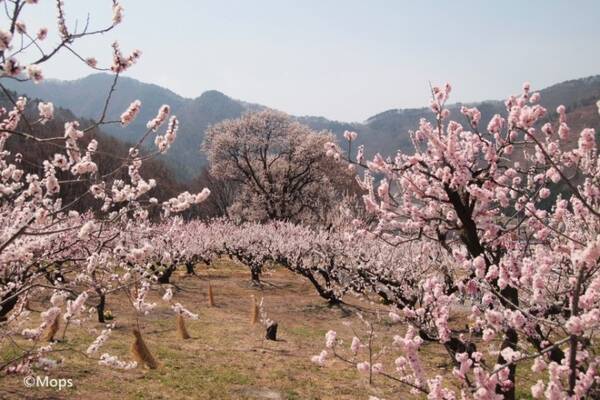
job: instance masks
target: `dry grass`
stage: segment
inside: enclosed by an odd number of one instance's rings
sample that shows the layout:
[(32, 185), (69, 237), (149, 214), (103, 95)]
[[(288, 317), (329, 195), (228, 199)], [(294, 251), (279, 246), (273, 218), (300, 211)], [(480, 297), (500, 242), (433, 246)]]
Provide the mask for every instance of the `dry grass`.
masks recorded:
[[(186, 320), (186, 327), (192, 339), (182, 340), (178, 335), (175, 314), (155, 293), (151, 300), (159, 305), (151, 314), (139, 320), (144, 341), (159, 364), (158, 369), (150, 370), (139, 367), (133, 370), (121, 371), (103, 367), (79, 354), (69, 354), (59, 368), (48, 372), (38, 371), (38, 375), (73, 379), (74, 387), (61, 390), (42, 388), (24, 388), (22, 377), (12, 376), (0, 378), (0, 399), (292, 399), (366, 399), (371, 395), (392, 399), (415, 399), (405, 388), (393, 385), (383, 377), (376, 377), (372, 386), (354, 369), (337, 360), (329, 362), (327, 367), (321, 368), (310, 362), (310, 357), (323, 349), (325, 331), (332, 329), (338, 331), (338, 337), (347, 340), (342, 346), (347, 347), (353, 334), (350, 326), (360, 330), (363, 326), (356, 316), (354, 307), (329, 308), (307, 281), (285, 270), (278, 269), (264, 279), (267, 283), (262, 291), (249, 286), (249, 272), (245, 269), (224, 260), (208, 271), (200, 270), (200, 278), (175, 275), (173, 281), (180, 289), (173, 298), (200, 316), (198, 320)], [(131, 361), (132, 329), (136, 327), (134, 312), (123, 296), (115, 295), (108, 298), (107, 308), (111, 310), (117, 325), (111, 337), (101, 350)], [(278, 342), (264, 340), (264, 328), (259, 324), (251, 324), (250, 295), (264, 298), (269, 317), (279, 322)], [(448, 359), (442, 347), (435, 344), (425, 344), (421, 351), (431, 375), (449, 373)], [(70, 327), (64, 342), (57, 344), (57, 348), (73, 347), (84, 351), (97, 335), (78, 327)], [(404, 333), (401, 327), (382, 324), (378, 329), (377, 343), (388, 346), (393, 335)], [(386, 313), (386, 307), (354, 299), (353, 303), (372, 317), (377, 308)], [(0, 343), (0, 359), (7, 360), (17, 352), (11, 344)], [(390, 366), (398, 353), (395, 349), (384, 356), (385, 365)], [(209, 307), (207, 274), (209, 274), (215, 306)], [(42, 309), (43, 305), (33, 302), (32, 308)], [(103, 324), (95, 324), (99, 333)]]

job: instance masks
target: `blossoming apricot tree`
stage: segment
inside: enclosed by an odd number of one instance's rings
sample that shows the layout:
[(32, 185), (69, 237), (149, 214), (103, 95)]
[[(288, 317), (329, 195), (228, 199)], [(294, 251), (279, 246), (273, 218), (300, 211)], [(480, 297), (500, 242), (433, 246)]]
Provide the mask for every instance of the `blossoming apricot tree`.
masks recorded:
[[(477, 108), (461, 108), (464, 124), (449, 119), (450, 113), (445, 105), (451, 90), (450, 85), (432, 88), (431, 108), (436, 118), (432, 122), (422, 119), (417, 130), (411, 134), (414, 145), (414, 154), (399, 153), (387, 159), (378, 154), (367, 162), (360, 147), (356, 158), (344, 153), (333, 143), (326, 145), (327, 153), (366, 168), (362, 184), (366, 209), (378, 217), (375, 225), (364, 224), (357, 232), (369, 232), (392, 244), (422, 242), (437, 246), (447, 253), (440, 263), (419, 278), (420, 295), (417, 302), (401, 302), (391, 315), (410, 326), (404, 336), (398, 336), (395, 342), (405, 354), (397, 363), (400, 380), (433, 399), (473, 398), (478, 399), (515, 399), (518, 386), (517, 365), (532, 362), (538, 382), (530, 388), (533, 397), (580, 399), (597, 392), (598, 358), (594, 351), (600, 314), (599, 269), (600, 247), (600, 164), (594, 129), (570, 132), (565, 107), (560, 105), (554, 113), (539, 105), (540, 97), (525, 83), (521, 94), (506, 99), (506, 116), (496, 115), (484, 127)], [(443, 344), (455, 366), (454, 378), (462, 387), (460, 394), (444, 384), (442, 376), (431, 376), (422, 368), (417, 350), (426, 339)], [(468, 305), (469, 330), (465, 332), (450, 323), (450, 317), (460, 315)], [(357, 136), (348, 132), (346, 138), (351, 141)], [(404, 267), (390, 264), (389, 269)]]

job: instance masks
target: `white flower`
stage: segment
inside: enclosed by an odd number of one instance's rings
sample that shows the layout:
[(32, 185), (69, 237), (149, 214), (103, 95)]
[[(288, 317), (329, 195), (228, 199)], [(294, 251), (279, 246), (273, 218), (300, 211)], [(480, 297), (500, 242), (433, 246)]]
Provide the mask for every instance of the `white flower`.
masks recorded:
[(173, 292), (171, 288), (168, 288), (162, 298), (165, 301), (169, 301), (171, 300), (173, 296)]
[(172, 306), (172, 308), (176, 314), (180, 314), (185, 317), (193, 320), (197, 320), (198, 318), (198, 314), (191, 313), (190, 311), (183, 307), (180, 303), (177, 303)]
[(335, 331), (331, 330), (327, 332), (325, 336), (326, 342), (326, 347), (329, 348), (333, 348), (335, 344), (336, 337), (337, 335)]
[(41, 101), (38, 105), (39, 114), (41, 121), (42, 125), (49, 121), (53, 119), (54, 115), (54, 108), (53, 103), (49, 102), (45, 103)]
[(117, 356), (112, 356), (107, 353), (101, 355), (99, 363), (101, 365), (115, 368), (120, 369), (126, 369), (124, 370), (131, 369), (137, 367), (137, 362), (133, 361), (127, 362), (119, 360)]
[(86, 351), (87, 354), (92, 354), (96, 353), (99, 349), (107, 340), (112, 332), (111, 329), (104, 329), (101, 333), (88, 348)]
[(91, 232), (95, 229), (95, 225), (94, 221), (88, 221), (81, 227), (79, 231), (78, 236), (80, 239), (84, 239), (88, 238)]

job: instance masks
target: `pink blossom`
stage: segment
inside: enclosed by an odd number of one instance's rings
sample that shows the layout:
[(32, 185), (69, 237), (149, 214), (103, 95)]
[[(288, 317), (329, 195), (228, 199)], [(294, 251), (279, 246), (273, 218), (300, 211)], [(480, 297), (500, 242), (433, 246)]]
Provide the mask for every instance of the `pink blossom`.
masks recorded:
[(0, 51), (3, 51), (9, 48), (12, 38), (12, 34), (9, 32), (0, 29)]
[(130, 123), (134, 121), (138, 114), (141, 108), (141, 102), (140, 100), (136, 100), (131, 103), (126, 111), (121, 115), (120, 120), (122, 125), (125, 126), (129, 125)]
[(345, 139), (349, 141), (355, 141), (358, 135), (356, 132), (350, 131), (345, 131), (343, 135)]
[(473, 261), (473, 265), (475, 269), (476, 273), (478, 277), (484, 277), (486, 265), (484, 257), (480, 255), (474, 259)]
[(67, 300), (66, 311), (63, 317), (66, 322), (75, 318), (82, 312), (86, 302), (89, 296), (88, 292), (84, 291), (73, 301)]
[(364, 361), (364, 362), (357, 363), (356, 367), (359, 372), (364, 374), (368, 374), (370, 371), (370, 366), (369, 362)]
[(531, 388), (531, 392), (534, 399), (542, 398), (543, 394), (544, 396), (544, 391), (545, 387), (544, 386), (544, 382), (540, 380), (538, 380), (536, 384), (534, 384)]
[(556, 111), (559, 115), (559, 120), (560, 124), (566, 123), (566, 109), (564, 105), (559, 105), (556, 110)]
[(44, 27), (43, 27), (39, 29), (36, 35), (37, 39), (41, 41), (42, 41), (47, 37), (48, 29)]
[(121, 23), (123, 19), (123, 15), (124, 11), (123, 7), (119, 4), (115, 2), (113, 6), (113, 14), (112, 19), (113, 25), (116, 25)]
[(23, 21), (16, 21), (15, 26), (17, 32), (21, 34), (23, 34), (27, 32), (26, 25)]
[(578, 143), (580, 152), (586, 152), (590, 151), (594, 149), (596, 144), (595, 139), (595, 130), (591, 128), (586, 128), (580, 133), (580, 137)]
[(378, 374), (384, 372), (384, 368), (382, 363), (374, 363), (372, 367), (372, 371), (374, 374)]
[(491, 120), (490, 121), (487, 128), (490, 133), (499, 133), (503, 126), (505, 121), (504, 120), (499, 114), (495, 114)]
[(86, 64), (93, 68), (96, 68), (98, 63), (97, 59), (93, 57), (88, 57), (90, 58), (86, 58), (86, 61), (85, 59)]
[(19, 75), (21, 73), (22, 69), (21, 65), (19, 63), (16, 59), (12, 58), (7, 58), (2, 66), (4, 74), (8, 76), (15, 77)]
[(169, 301), (173, 298), (173, 292), (171, 288), (167, 288), (169, 289), (166, 289), (165, 293), (162, 298), (163, 300), (168, 302)]
[(567, 140), (569, 136), (570, 130), (567, 124), (563, 122), (564, 123), (560, 123), (559, 127), (558, 132), (560, 139), (565, 140)]
[(27, 67), (27, 72), (28, 76), (33, 82), (37, 84), (43, 80), (43, 76), (42, 71), (40, 67), (36, 65), (30, 65), (28, 66)]
[(495, 336), (496, 334), (494, 330), (488, 328), (483, 331), (483, 340), (487, 342), (488, 341), (492, 340)]
[(147, 123), (147, 127), (149, 130), (156, 131), (161, 124), (165, 121), (168, 116), (170, 112), (170, 108), (168, 105), (165, 105), (161, 106), (157, 115), (155, 118)]
[(565, 326), (569, 333), (573, 335), (582, 335), (584, 331), (584, 326), (580, 317), (576, 316), (571, 316), (566, 323)]
[(324, 366), (326, 362), (327, 355), (328, 355), (326, 350), (322, 350), (320, 354), (311, 357), (311, 362), (312, 362), (320, 366)]
[(547, 171), (546, 175), (553, 183), (557, 183), (560, 181), (561, 177), (559, 172), (553, 167)]

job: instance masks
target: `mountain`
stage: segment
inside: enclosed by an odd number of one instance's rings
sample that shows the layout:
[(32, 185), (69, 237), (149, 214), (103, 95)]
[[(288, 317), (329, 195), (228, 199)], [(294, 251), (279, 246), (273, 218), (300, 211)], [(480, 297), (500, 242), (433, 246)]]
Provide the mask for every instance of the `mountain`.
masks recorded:
[[(177, 115), (180, 121), (178, 137), (175, 143), (166, 155), (160, 156), (175, 172), (176, 177), (182, 180), (188, 180), (199, 173), (201, 167), (205, 162), (205, 158), (199, 152), (205, 129), (210, 125), (225, 119), (239, 117), (246, 109), (250, 109), (251, 105), (232, 99), (216, 91), (209, 91), (194, 99), (187, 99), (157, 85), (144, 83), (131, 78), (120, 77), (115, 90), (112, 94), (107, 113), (109, 120), (116, 120), (132, 101), (138, 99), (142, 101), (142, 107), (137, 119), (127, 127), (123, 127), (119, 124), (109, 124), (102, 127), (105, 132), (123, 141), (135, 143), (146, 130), (145, 123), (154, 117), (162, 104), (169, 104), (173, 115)], [(47, 80), (41, 83), (9, 81), (6, 85), (9, 89), (25, 94), (30, 97), (51, 101), (56, 105), (68, 109), (81, 118), (98, 118), (105, 104), (105, 100), (113, 83), (113, 76), (99, 73), (72, 81)], [(149, 144), (153, 145), (150, 139)]]
[[(153, 84), (143, 83), (131, 78), (121, 76), (108, 108), (109, 119), (117, 119), (133, 100), (142, 100), (142, 109), (135, 122), (124, 128), (117, 124), (107, 125), (103, 128), (107, 133), (124, 141), (135, 142), (145, 130), (145, 123), (155, 116), (157, 110), (163, 104), (169, 104), (180, 122), (178, 138), (163, 160), (174, 169), (177, 178), (187, 181), (199, 173), (206, 160), (199, 149), (204, 137), (205, 130), (211, 125), (229, 118), (236, 118), (246, 112), (259, 110), (267, 107), (237, 100), (215, 90), (207, 91), (195, 99), (184, 98), (165, 88)], [(394, 150), (412, 151), (408, 132), (416, 128), (421, 117), (433, 121), (432, 112), (426, 107), (413, 109), (393, 109), (375, 115), (360, 123), (340, 122), (314, 116), (300, 116), (295, 118), (316, 130), (328, 130), (334, 133), (341, 142), (344, 130), (353, 130), (360, 134), (357, 144), (367, 144), (367, 157), (379, 152), (388, 156)], [(85, 118), (97, 118), (112, 84), (113, 76), (106, 74), (94, 74), (87, 77), (72, 81), (47, 80), (37, 85), (30, 82), (8, 81), (5, 86), (20, 93), (53, 102), (57, 105), (71, 110), (75, 115)], [(553, 112), (560, 103), (565, 105), (577, 124), (598, 128), (600, 123), (595, 106), (596, 100), (600, 99), (600, 75), (563, 82), (541, 90), (542, 99), (541, 104)], [(482, 114), (482, 120), (485, 124), (494, 114), (506, 112), (503, 102), (491, 100), (467, 105), (478, 107)], [(461, 103), (448, 106), (454, 119), (463, 120), (459, 112)]]

